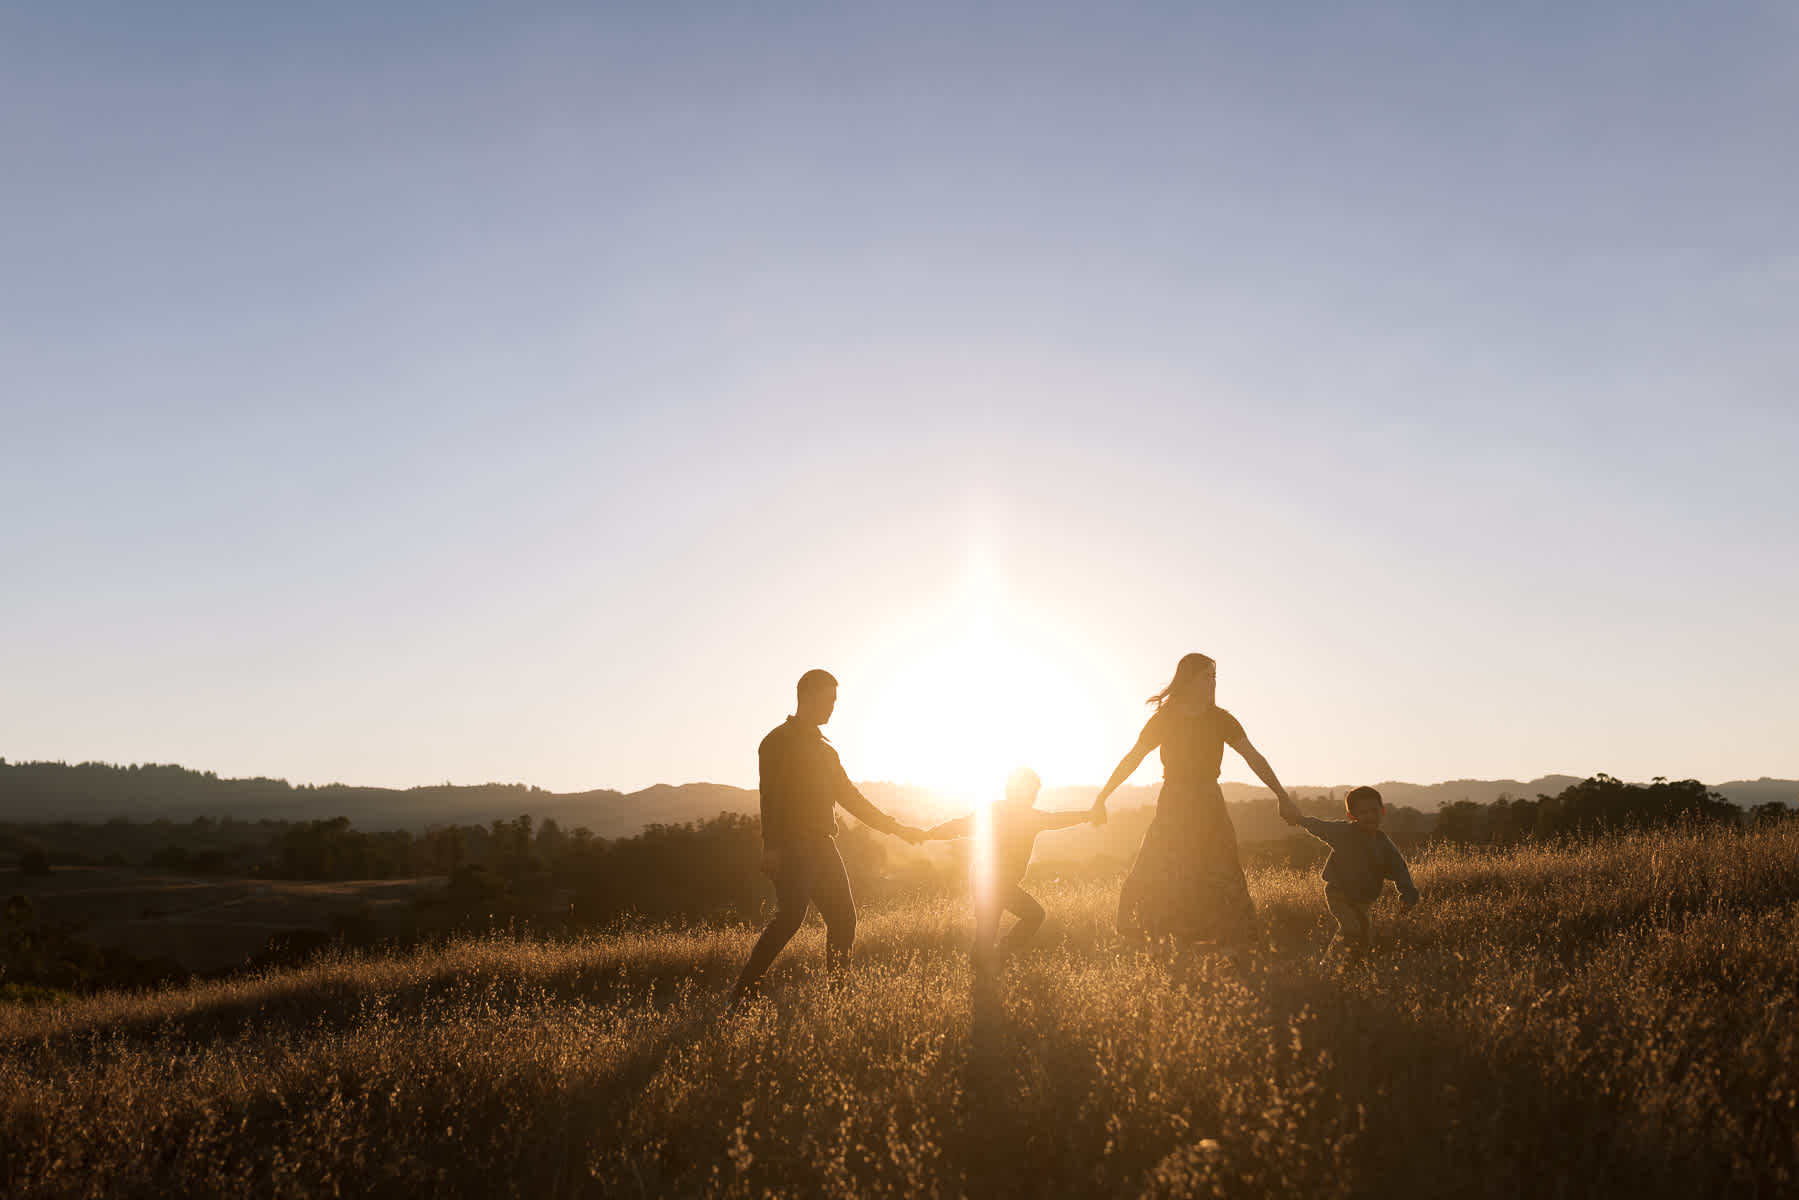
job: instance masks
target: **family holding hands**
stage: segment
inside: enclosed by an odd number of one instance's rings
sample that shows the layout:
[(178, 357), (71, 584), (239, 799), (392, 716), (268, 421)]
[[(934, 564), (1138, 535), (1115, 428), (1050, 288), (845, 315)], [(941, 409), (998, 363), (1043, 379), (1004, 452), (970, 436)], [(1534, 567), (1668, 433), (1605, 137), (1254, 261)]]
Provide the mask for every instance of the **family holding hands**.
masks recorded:
[[(1028, 767), (1011, 772), (1003, 798), (981, 818), (972, 814), (923, 830), (902, 824), (870, 803), (854, 786), (821, 728), (834, 712), (839, 684), (827, 671), (810, 670), (798, 680), (796, 713), (764, 738), (758, 750), (764, 869), (775, 885), (777, 909), (755, 945), (731, 995), (733, 1008), (756, 994), (763, 974), (801, 925), (809, 906), (816, 906), (826, 926), (827, 968), (834, 973), (846, 965), (857, 917), (850, 885), (834, 840), (838, 804), (872, 828), (912, 841), (984, 836), (974, 866), (975, 939), (972, 954), (978, 967), (990, 967), (1038, 932), (1047, 914), (1021, 886), (1037, 834), (1078, 824), (1105, 822), (1107, 798), (1128, 779), (1151, 751), (1160, 748), (1164, 777), (1153, 819), (1119, 896), (1117, 928), (1126, 937), (1209, 944), (1236, 959), (1253, 941), (1255, 915), (1218, 779), (1225, 745), (1234, 749), (1275, 795), (1282, 818), (1327, 843), (1332, 852), (1322, 872), (1327, 903), (1350, 953), (1363, 954), (1372, 942), (1371, 906), (1388, 878), (1394, 880), (1407, 909), (1419, 900), (1403, 855), (1379, 827), (1385, 810), (1379, 791), (1357, 787), (1345, 797), (1349, 821), (1304, 817), (1234, 716), (1216, 705), (1216, 664), (1197, 653), (1183, 656), (1170, 683), (1149, 700), (1156, 708), (1088, 811), (1050, 812), (1034, 808), (1041, 781)], [(1018, 918), (1003, 939), (999, 929), (1005, 910)]]

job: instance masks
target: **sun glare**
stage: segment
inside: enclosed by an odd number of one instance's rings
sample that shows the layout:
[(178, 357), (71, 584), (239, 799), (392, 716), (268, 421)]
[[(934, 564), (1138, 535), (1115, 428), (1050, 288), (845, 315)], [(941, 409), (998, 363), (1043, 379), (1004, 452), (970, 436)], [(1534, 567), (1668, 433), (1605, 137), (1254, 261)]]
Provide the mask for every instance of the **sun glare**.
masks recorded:
[[(867, 679), (872, 705), (865, 727), (880, 740), (864, 748), (862, 758), (880, 777), (932, 788), (948, 810), (982, 809), (1001, 795), (1008, 771), (1026, 765), (1051, 778), (1067, 769), (1070, 748), (1081, 746), (1084, 732), (1078, 728), (1077, 674), (1055, 654), (1054, 643), (1015, 621), (1001, 603), (998, 579), (984, 560), (971, 563), (961, 607), (944, 628), (922, 631), (914, 642), (892, 648)], [(1105, 764), (1095, 763), (1087, 771), (1102, 771)]]
[(995, 900), (996, 848), (994, 834), (994, 814), (992, 802), (978, 804), (974, 807), (971, 855), (972, 874), (971, 883), (978, 910), (988, 910)]

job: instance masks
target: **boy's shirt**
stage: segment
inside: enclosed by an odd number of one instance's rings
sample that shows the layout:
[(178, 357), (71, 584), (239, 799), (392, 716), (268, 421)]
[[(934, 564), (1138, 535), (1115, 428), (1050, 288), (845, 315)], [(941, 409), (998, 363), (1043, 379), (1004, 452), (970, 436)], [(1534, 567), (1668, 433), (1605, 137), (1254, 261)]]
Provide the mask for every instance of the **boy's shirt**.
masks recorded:
[(1416, 903), (1419, 897), (1403, 855), (1389, 837), (1380, 830), (1370, 834), (1352, 821), (1301, 816), (1298, 825), (1332, 847), (1332, 852), (1322, 871), (1322, 877), (1327, 886), (1336, 887), (1353, 900), (1364, 903), (1377, 899), (1386, 878), (1394, 879), (1403, 900), (1408, 904)]
[[(990, 809), (992, 852), (994, 863), (993, 880), (996, 886), (1008, 886), (1021, 881), (1030, 862), (1036, 836), (1047, 828), (1050, 820), (1062, 815), (1035, 809), (996, 804)], [(975, 815), (971, 814), (941, 824), (928, 831), (931, 836), (971, 838), (975, 836)]]

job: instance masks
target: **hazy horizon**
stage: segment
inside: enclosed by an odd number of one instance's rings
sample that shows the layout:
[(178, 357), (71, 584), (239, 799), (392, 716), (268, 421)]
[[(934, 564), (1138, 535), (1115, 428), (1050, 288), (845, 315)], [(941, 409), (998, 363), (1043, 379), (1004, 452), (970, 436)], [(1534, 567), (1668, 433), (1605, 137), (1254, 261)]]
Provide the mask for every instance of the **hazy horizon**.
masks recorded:
[[(0, 766), (23, 766), (47, 763), (66, 766), (97, 765), (121, 768), (165, 766), (216, 776), (222, 780), (273, 780), (298, 789), (348, 788), (402, 792), (440, 788), (522, 787), (561, 797), (602, 792), (633, 796), (663, 788), (726, 787), (754, 793), (757, 789), (755, 781), (746, 784), (706, 779), (670, 779), (630, 788), (602, 784), (561, 789), (547, 788), (528, 779), (494, 779), (464, 782), (444, 781), (389, 785), (347, 779), (301, 780), (260, 772), (232, 776), (202, 765), (161, 761), (109, 763), (98, 759), (64, 760), (19, 760), (0, 754)], [(1337, 790), (1366, 784), (1431, 789), (1463, 783), (1495, 784), (1514, 783), (1525, 784), (1558, 779), (1583, 780), (1602, 773), (1629, 783), (1647, 783), (1657, 778), (1676, 779), (1664, 773), (1639, 778), (1606, 772), (1585, 774), (1552, 771), (1526, 776), (1456, 776), (1434, 780), (1402, 779), (1342, 779), (1332, 782), (1282, 780), (1290, 790), (1311, 792)], [(851, 775), (858, 787), (887, 788), (953, 795), (960, 790), (956, 785), (936, 784), (924, 781)], [(1123, 787), (1125, 791), (1152, 793), (1162, 785), (1153, 759)], [(1762, 775), (1753, 777), (1737, 776), (1698, 780), (1709, 786), (1734, 783), (1799, 782), (1782, 777)], [(1101, 781), (1073, 781), (1045, 783), (1044, 792), (1098, 791)], [(1223, 778), (1222, 785), (1267, 791), (1261, 781)]]

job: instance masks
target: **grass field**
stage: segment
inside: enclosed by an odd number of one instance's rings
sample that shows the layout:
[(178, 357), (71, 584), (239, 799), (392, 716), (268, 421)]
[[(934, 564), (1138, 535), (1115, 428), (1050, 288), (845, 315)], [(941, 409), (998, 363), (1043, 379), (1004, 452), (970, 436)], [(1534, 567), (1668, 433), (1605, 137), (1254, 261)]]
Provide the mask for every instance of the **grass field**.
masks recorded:
[(1383, 950), (1370, 965), (1343, 969), (1319, 963), (1328, 928), (1316, 877), (1279, 869), (1251, 873), (1267, 945), (1246, 968), (1129, 951), (1109, 933), (1115, 885), (1046, 883), (1037, 891), (1053, 914), (1039, 948), (1012, 962), (998, 985), (976, 989), (962, 949), (971, 922), (959, 897), (921, 897), (863, 911), (855, 970), (842, 990), (824, 987), (821, 931), (809, 925), (771, 973), (768, 1000), (725, 1020), (719, 1003), (755, 935), (754, 929), (636, 929), (560, 943), (478, 939), (390, 958), (343, 958), (250, 979), (50, 1005), (0, 1005), (0, 1175), (12, 1196), (219, 1195), (1063, 1195), (1776, 1196), (1799, 1190), (1799, 821), (1750, 830), (1626, 835), (1577, 847), (1421, 854), (1414, 871), (1426, 902), (1409, 917), (1378, 907)]

